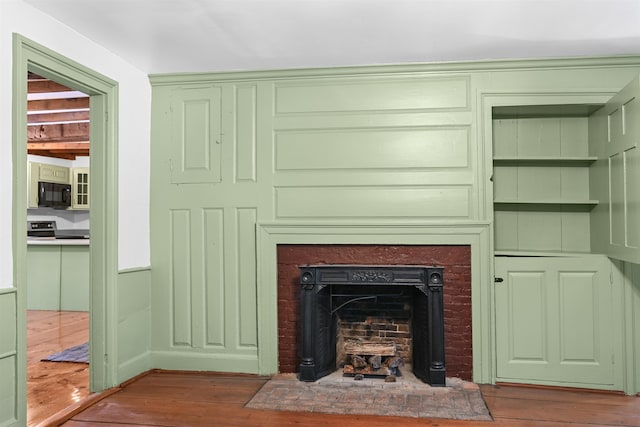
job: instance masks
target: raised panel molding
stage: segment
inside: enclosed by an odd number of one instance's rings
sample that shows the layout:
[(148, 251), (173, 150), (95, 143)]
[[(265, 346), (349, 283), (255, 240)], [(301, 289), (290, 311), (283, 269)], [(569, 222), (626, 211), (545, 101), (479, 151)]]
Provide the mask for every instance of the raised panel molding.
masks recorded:
[[(203, 240), (201, 257), (203, 263), (200, 267), (203, 293), (193, 300), (194, 307), (203, 308), (203, 313), (199, 309), (193, 322), (206, 327), (206, 331), (201, 331), (202, 335), (206, 337), (202, 347), (209, 346), (224, 347), (225, 343), (224, 327), (225, 323), (225, 258), (224, 249), (225, 245), (224, 238), (224, 209), (202, 209), (202, 216), (203, 229), (201, 233)], [(200, 301), (205, 301), (204, 307)]]
[(193, 88), (182, 88), (173, 90), (171, 104), (171, 163), (171, 183), (200, 183), (204, 182), (213, 183), (221, 181), (221, 146), (222, 142), (221, 119), (222, 110), (221, 103), (221, 89), (217, 87), (197, 87)]
[(330, 187), (276, 188), (276, 217), (281, 218), (398, 218), (470, 218), (470, 190), (468, 186), (450, 187), (355, 187)]
[(257, 146), (257, 89), (256, 85), (240, 85), (236, 87), (236, 121), (235, 125), (236, 145), (236, 152), (235, 156), (236, 162), (236, 181), (241, 182), (256, 182)]
[(257, 247), (256, 237), (257, 209), (253, 208), (238, 208), (236, 212), (238, 253), (236, 254), (238, 262), (236, 262), (238, 283), (237, 290), (237, 300), (236, 321), (238, 325), (238, 348), (257, 349), (257, 331), (258, 327), (257, 320), (257, 266), (256, 253)]
[(548, 353), (546, 337), (547, 322), (545, 282), (545, 272), (531, 272), (523, 273), (510, 273), (507, 281), (509, 306), (508, 313), (508, 319), (502, 319), (508, 322), (509, 333), (511, 345), (509, 349), (511, 364), (520, 361), (525, 361), (541, 363), (548, 363)]
[(597, 298), (597, 283), (595, 283), (595, 274), (591, 272), (564, 272), (560, 271), (559, 276), (560, 324), (560, 340), (561, 344), (560, 363), (568, 362), (597, 363), (598, 340), (600, 331), (598, 326), (600, 322)]
[(0, 358), (0, 380), (2, 380), (2, 386), (0, 389), (0, 425), (5, 426), (18, 426), (17, 420), (16, 405), (17, 396), (16, 389), (16, 356), (15, 355), (8, 357)]
[(0, 385), (0, 425), (5, 426), (17, 426), (18, 413), (17, 404), (18, 400), (17, 373), (18, 344), (17, 293), (15, 287), (6, 289), (0, 289), (0, 331)]
[(306, 113), (333, 113), (367, 111), (435, 110), (461, 110), (469, 108), (469, 77), (449, 77), (395, 78), (391, 77), (375, 79), (371, 78), (347, 79), (319, 79), (303, 83), (278, 83), (275, 87), (275, 114)]
[(315, 130), (277, 131), (275, 135), (276, 171), (298, 170), (367, 169), (418, 169), (441, 168), (469, 168), (470, 139), (468, 127), (417, 127), (327, 129)]
[(170, 230), (171, 236), (169, 249), (171, 253), (170, 261), (171, 269), (171, 275), (170, 279), (172, 292), (171, 296), (172, 318), (172, 346), (192, 346), (191, 311), (192, 276), (191, 271), (191, 211), (186, 209), (170, 211)]

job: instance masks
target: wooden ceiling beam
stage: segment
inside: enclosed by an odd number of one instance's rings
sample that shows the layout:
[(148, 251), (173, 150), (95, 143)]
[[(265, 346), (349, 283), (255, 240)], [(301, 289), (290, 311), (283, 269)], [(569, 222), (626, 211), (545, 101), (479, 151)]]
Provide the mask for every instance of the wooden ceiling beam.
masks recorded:
[[(90, 150), (89, 134), (90, 104), (90, 97), (84, 97), (62, 98), (63, 94), (57, 92), (66, 92), (73, 91), (73, 89), (30, 72), (28, 78), (28, 93), (46, 93), (53, 94), (53, 98), (38, 100), (29, 100), (27, 108), (29, 112), (36, 112), (28, 115), (27, 140), (27, 152), (31, 154), (73, 160), (78, 156), (89, 156)], [(85, 110), (83, 111), (63, 111), (65, 110)], [(54, 114), (46, 112), (56, 110)], [(45, 124), (51, 122), (58, 124)]]
[(51, 122), (64, 122), (85, 121), (90, 119), (90, 110), (84, 111), (72, 111), (68, 112), (46, 113), (29, 114), (27, 118), (28, 123), (31, 124)]
[(42, 80), (32, 80), (28, 81), (28, 93), (41, 93), (58, 92), (73, 91), (73, 89), (53, 81), (44, 79)]
[(36, 125), (27, 127), (27, 136), (29, 142), (48, 141), (64, 142), (79, 141), (84, 141), (88, 139), (89, 133), (89, 122), (84, 122), (82, 123), (54, 124), (46, 125)]
[(27, 152), (30, 154), (74, 160), (78, 156), (90, 156), (90, 145), (88, 141), (87, 142), (65, 143), (58, 143), (52, 142), (44, 143), (40, 142), (36, 143), (30, 142), (27, 143)]
[(82, 98), (69, 98), (57, 99), (35, 100), (28, 101), (28, 111), (58, 110), (89, 108), (90, 106), (90, 97), (84, 97)]

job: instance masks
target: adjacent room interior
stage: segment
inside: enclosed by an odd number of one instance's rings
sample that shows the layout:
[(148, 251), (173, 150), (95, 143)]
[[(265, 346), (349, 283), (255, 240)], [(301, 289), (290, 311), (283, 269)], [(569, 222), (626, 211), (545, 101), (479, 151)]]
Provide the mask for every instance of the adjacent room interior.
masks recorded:
[(27, 421), (30, 426), (89, 396), (89, 362), (88, 358), (90, 265), (89, 254), (90, 243), (89, 198), (90, 113), (89, 96), (31, 72), (27, 77), (28, 91), (28, 137), (27, 148), (28, 156), (27, 265)]

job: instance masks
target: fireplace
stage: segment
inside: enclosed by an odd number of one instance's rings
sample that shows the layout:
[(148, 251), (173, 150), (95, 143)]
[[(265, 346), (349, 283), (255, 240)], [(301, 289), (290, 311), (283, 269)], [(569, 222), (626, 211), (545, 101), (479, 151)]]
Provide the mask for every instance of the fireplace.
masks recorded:
[[(445, 283), (443, 287), (445, 363), (447, 376), (469, 381), (473, 380), (473, 352), (471, 278), (471, 244), (433, 245), (418, 244), (412, 245), (368, 244), (288, 244), (277, 243), (277, 335), (278, 339), (277, 370), (281, 373), (298, 373), (301, 362), (301, 298), (300, 267), (307, 265), (327, 265), (332, 264), (355, 265), (436, 265), (444, 268), (443, 272)], [(416, 288), (404, 287), (412, 298)]]
[[(413, 305), (412, 326), (412, 363), (414, 375), (433, 386), (445, 386), (443, 296), (443, 269), (438, 267), (394, 265), (390, 266), (333, 265), (312, 265), (300, 267), (301, 303), (301, 361), (299, 371), (300, 381), (314, 381), (336, 370), (336, 347), (338, 316), (339, 310), (351, 303), (365, 299), (392, 298), (394, 294), (387, 291), (396, 291), (398, 297), (407, 295), (407, 288), (412, 294)], [(397, 360), (395, 352), (386, 354)], [(350, 293), (344, 290), (357, 289), (357, 293)]]

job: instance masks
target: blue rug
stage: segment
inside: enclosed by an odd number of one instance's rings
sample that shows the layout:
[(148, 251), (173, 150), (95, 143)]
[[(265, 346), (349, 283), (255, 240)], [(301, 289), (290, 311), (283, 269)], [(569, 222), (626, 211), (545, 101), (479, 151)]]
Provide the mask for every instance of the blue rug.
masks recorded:
[(51, 355), (46, 358), (42, 359), (42, 361), (61, 362), (88, 363), (88, 342), (82, 344), (77, 346), (71, 347), (62, 351)]

